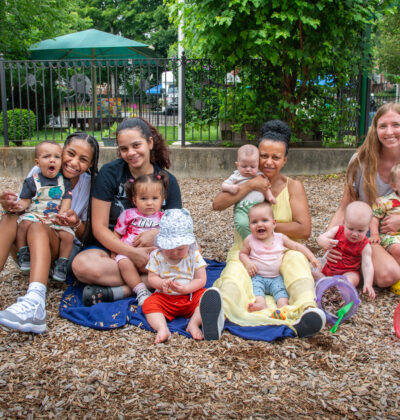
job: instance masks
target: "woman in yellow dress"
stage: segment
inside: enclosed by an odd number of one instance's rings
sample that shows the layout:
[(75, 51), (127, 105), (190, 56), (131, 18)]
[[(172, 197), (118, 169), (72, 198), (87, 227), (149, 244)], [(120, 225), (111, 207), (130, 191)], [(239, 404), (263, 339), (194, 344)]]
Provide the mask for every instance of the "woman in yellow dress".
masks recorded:
[[(282, 308), (287, 318), (283, 320), (270, 318), (276, 307), (272, 297), (267, 296), (267, 302), (268, 308), (255, 312), (247, 312), (248, 304), (255, 299), (253, 292), (251, 280), (249, 275), (239, 259), (239, 254), (242, 244), (242, 238), (235, 230), (234, 237), (234, 243), (228, 254), (225, 268), (214, 285), (219, 290), (222, 301), (222, 308), (225, 315), (230, 321), (243, 326), (272, 325), (286, 325), (293, 329), (299, 337), (309, 337), (319, 332), (325, 326), (325, 314), (317, 306), (315, 300), (314, 282), (308, 261), (302, 253), (290, 250), (286, 252), (281, 267), (281, 272), (289, 297), (289, 305)], [(277, 120), (267, 122), (263, 125), (259, 142), (259, 169), (265, 176), (260, 175), (239, 186), (239, 190), (235, 195), (225, 192), (220, 192), (213, 201), (213, 209), (219, 211), (223, 210), (238, 202), (252, 190), (265, 191), (269, 186), (278, 202), (272, 206), (276, 223), (275, 231), (285, 234), (292, 239), (299, 240), (307, 239), (311, 232), (311, 217), (304, 187), (301, 181), (290, 178), (280, 173), (286, 162), (291, 133), (289, 128), (284, 122)]]

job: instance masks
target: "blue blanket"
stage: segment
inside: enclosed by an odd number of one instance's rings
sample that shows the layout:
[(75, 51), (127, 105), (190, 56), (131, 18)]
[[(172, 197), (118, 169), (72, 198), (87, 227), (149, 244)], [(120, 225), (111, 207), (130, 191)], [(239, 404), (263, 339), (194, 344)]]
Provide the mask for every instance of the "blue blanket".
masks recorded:
[[(65, 318), (77, 324), (96, 329), (104, 330), (121, 327), (129, 323), (137, 326), (146, 330), (153, 331), (142, 312), (141, 307), (137, 306), (136, 298), (132, 297), (109, 303), (100, 303), (90, 307), (84, 306), (82, 300), (82, 293), (84, 285), (76, 280), (73, 276), (68, 278), (69, 286), (63, 295), (60, 304), (59, 309), (61, 317)], [(284, 326), (267, 326), (243, 327), (226, 320), (224, 328), (231, 333), (240, 337), (253, 340), (271, 341), (287, 337), (295, 337), (295, 333), (288, 327)], [(208, 264), (207, 271), (207, 282), (206, 287), (211, 287), (220, 274), (226, 264), (211, 260), (205, 260)], [(172, 333), (176, 332), (187, 337), (191, 337), (191, 335), (185, 331), (189, 320), (182, 317), (179, 317), (168, 323), (169, 328)]]

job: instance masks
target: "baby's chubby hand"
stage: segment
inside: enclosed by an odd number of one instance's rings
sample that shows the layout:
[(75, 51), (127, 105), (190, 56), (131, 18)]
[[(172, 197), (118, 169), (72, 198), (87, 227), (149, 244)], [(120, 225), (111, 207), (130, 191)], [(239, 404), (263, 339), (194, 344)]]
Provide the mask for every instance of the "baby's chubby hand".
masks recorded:
[(311, 265), (319, 271), (322, 271), (322, 266), (320, 261), (314, 256), (312, 256), (311, 258), (310, 256), (310, 261)]
[(245, 267), (247, 271), (251, 278), (257, 275), (257, 267), (255, 263), (249, 261), (249, 262), (244, 263)]
[(369, 240), (370, 243), (373, 244), (380, 244), (380, 238), (379, 234), (371, 234)]
[(375, 291), (372, 285), (364, 285), (363, 292), (364, 294), (368, 293), (368, 294), (371, 299), (375, 299), (376, 295)]
[(173, 280), (169, 278), (165, 278), (167, 279), (163, 279), (162, 284), (162, 289), (163, 293), (167, 293), (165, 294), (171, 293), (171, 283), (173, 283)]
[(331, 249), (335, 247), (338, 243), (340, 241), (333, 239), (327, 239), (327, 245), (326, 249)]
[(170, 285), (170, 289), (175, 292), (181, 294), (187, 294), (187, 290), (186, 286), (178, 282), (172, 281)]
[(18, 201), (18, 195), (11, 191), (5, 191), (1, 193), (0, 194), (0, 204), (3, 208), (6, 211), (13, 212), (17, 212), (21, 211), (21, 206)]

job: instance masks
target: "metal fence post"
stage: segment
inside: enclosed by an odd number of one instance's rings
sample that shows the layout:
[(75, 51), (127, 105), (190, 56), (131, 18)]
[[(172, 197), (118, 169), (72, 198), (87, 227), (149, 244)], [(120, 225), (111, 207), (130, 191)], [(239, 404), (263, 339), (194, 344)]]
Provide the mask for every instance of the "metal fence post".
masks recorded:
[(3, 126), (4, 144), (7, 148), (9, 146), (8, 133), (7, 109), (6, 83), (5, 80), (5, 73), (4, 58), (3, 54), (0, 54), (0, 78), (1, 100), (2, 104)]
[(180, 58), (180, 65), (178, 70), (180, 74), (178, 80), (178, 93), (179, 97), (178, 108), (178, 138), (181, 142), (181, 146), (185, 146), (185, 77), (186, 57), (184, 51)]

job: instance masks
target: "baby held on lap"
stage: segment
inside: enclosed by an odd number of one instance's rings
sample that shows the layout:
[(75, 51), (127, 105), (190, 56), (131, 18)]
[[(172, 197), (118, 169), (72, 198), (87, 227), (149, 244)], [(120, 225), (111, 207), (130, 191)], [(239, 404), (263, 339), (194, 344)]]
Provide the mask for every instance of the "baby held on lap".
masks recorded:
[[(237, 157), (238, 161), (235, 164), (237, 168), (231, 176), (222, 183), (222, 191), (232, 194), (236, 194), (239, 190), (239, 185), (245, 183), (258, 175), (265, 176), (258, 170), (259, 166), (259, 149), (253, 145), (248, 144), (239, 148)], [(244, 240), (249, 233), (248, 226), (248, 213), (253, 204), (262, 202), (266, 200), (275, 205), (276, 200), (269, 187), (266, 191), (262, 192), (255, 190), (248, 193), (235, 205), (234, 212), (234, 227)]]
[(284, 284), (282, 276), (280, 274), (280, 267), (285, 250), (290, 249), (302, 252), (308, 259), (314, 267), (321, 269), (320, 263), (309, 249), (305, 246), (290, 239), (284, 234), (273, 232), (276, 224), (271, 206), (268, 203), (264, 202), (253, 205), (249, 212), (249, 221), (251, 234), (244, 240), (239, 257), (252, 279), (253, 291), (255, 298), (254, 302), (249, 303), (248, 308), (249, 313), (267, 308), (265, 297), (266, 294), (272, 295), (276, 302), (278, 309), (289, 304), (289, 297)]
[(316, 280), (324, 276), (343, 275), (357, 288), (361, 278), (360, 269), (363, 277), (363, 293), (368, 293), (371, 299), (375, 298), (375, 293), (373, 286), (374, 268), (372, 262), (372, 248), (366, 235), (370, 226), (372, 215), (372, 208), (367, 204), (360, 201), (355, 201), (346, 206), (343, 225), (333, 227), (323, 234), (318, 237), (317, 242), (324, 250), (334, 250), (340, 252), (341, 258), (337, 260), (328, 259), (321, 272), (316, 271), (313, 273)]

